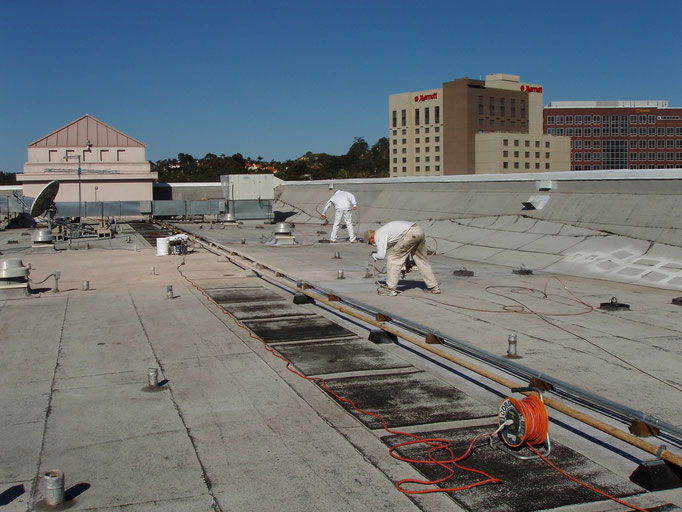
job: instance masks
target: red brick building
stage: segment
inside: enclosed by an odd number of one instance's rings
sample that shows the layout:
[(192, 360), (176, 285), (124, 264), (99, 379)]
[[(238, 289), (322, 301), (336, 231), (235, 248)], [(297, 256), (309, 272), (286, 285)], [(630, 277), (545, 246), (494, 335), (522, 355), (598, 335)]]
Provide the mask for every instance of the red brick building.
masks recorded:
[(552, 102), (543, 108), (543, 130), (547, 135), (571, 136), (571, 170), (682, 168), (682, 108), (669, 108), (667, 100), (650, 100), (646, 101), (574, 101)]

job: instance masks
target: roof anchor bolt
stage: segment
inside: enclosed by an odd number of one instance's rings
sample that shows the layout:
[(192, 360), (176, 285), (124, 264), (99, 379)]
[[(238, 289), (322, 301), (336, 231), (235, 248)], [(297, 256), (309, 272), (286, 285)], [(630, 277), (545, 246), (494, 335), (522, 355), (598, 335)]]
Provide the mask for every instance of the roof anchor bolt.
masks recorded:
[(152, 275), (156, 275), (155, 267), (153, 266), (151, 266), (150, 269), (150, 274)]
[(514, 332), (508, 335), (508, 348), (507, 353), (505, 357), (509, 359), (516, 359), (521, 357), (517, 355), (517, 336)]
[(158, 369), (156, 368), (149, 368), (148, 371), (148, 382), (150, 387), (158, 387)]
[(371, 278), (373, 277), (372, 270), (372, 263), (367, 262), (369, 263), (367, 263), (366, 271), (364, 277), (365, 278)]
[(339, 269), (337, 272), (337, 279), (345, 279), (344, 274), (344, 269)]
[(340, 253), (339, 251), (335, 251), (333, 258), (334, 259), (341, 259)]
[(54, 275), (54, 286), (52, 290), (52, 292), (59, 292), (59, 288), (58, 283), (59, 285), (60, 274), (61, 274), (59, 270), (55, 270)]
[(174, 297), (173, 293), (173, 289), (172, 285), (167, 285), (167, 293), (166, 298), (169, 299), (173, 299)]
[(246, 244), (246, 238), (242, 238), (241, 240), (241, 244), (244, 245)]
[(83, 281), (82, 286), (82, 291), (88, 291), (89, 289), (89, 281), (85, 280), (87, 281)]
[(45, 490), (44, 493), (44, 503), (47, 505), (54, 506), (62, 504), (65, 500), (64, 485), (64, 475), (62, 471), (58, 469), (54, 469), (46, 472), (42, 475)]

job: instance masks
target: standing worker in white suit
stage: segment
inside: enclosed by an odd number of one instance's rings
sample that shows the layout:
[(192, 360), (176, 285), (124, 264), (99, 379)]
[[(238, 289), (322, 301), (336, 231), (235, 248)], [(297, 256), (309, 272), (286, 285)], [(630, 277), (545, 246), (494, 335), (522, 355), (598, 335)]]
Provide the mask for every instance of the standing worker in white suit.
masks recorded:
[(350, 240), (353, 243), (357, 241), (354, 232), (352, 221), (352, 210), (357, 210), (357, 203), (353, 194), (347, 191), (337, 190), (327, 202), (321, 215), (322, 219), (327, 219), (325, 214), (329, 207), (333, 205), (335, 209), (335, 217), (330, 239), (331, 243), (337, 241), (337, 234), (340, 222), (343, 216), (347, 227)]

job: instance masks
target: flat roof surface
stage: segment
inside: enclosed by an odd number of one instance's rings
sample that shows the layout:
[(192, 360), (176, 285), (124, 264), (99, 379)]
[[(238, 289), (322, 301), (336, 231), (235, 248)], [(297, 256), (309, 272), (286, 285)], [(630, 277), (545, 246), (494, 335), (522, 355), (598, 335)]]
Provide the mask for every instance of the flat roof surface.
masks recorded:
[[(378, 274), (368, 278), (369, 245), (319, 242), (331, 229), (314, 223), (295, 225), (297, 245), (272, 246), (273, 225), (252, 221), (236, 226), (203, 223), (178, 226), (253, 260), (218, 255), (199, 248), (184, 256), (157, 256), (155, 247), (129, 229), (110, 240), (73, 240), (70, 246), (58, 243), (59, 251), (30, 249), (32, 230), (0, 231), (0, 258), (17, 257), (30, 264), (33, 296), (0, 301), (0, 396), (4, 413), (0, 473), (4, 511), (40, 509), (43, 494), (39, 476), (53, 467), (65, 472), (69, 510), (405, 510), (567, 510), (594, 511), (626, 509), (581, 489), (539, 461), (522, 463), (484, 444), (464, 463), (500, 477), (505, 482), (460, 492), (404, 495), (394, 486), (400, 479), (431, 477), (430, 471), (392, 458), (387, 451), (397, 440), (373, 420), (350, 410), (311, 378), (322, 376), (333, 390), (385, 415), (392, 428), (423, 435), (447, 436), (460, 454), (474, 435), (496, 428), (498, 409), (507, 389), (436, 359), (405, 343), (376, 345), (366, 340), (371, 327), (319, 303), (294, 305), (292, 291), (244, 269), (256, 261), (395, 315), (406, 318), (503, 357), (510, 332), (518, 334), (518, 362), (681, 427), (680, 307), (670, 302), (680, 292), (596, 279), (536, 272), (532, 275), (515, 275), (513, 267), (456, 258), (437, 255), (430, 258), (443, 292), (440, 296), (424, 294), (417, 270), (407, 275), (396, 298), (376, 295)], [(655, 457), (550, 410), (556, 463), (637, 505), (677, 511), (682, 502), (680, 489), (648, 493), (627, 480), (639, 461)], [(630, 305), (630, 311), (603, 311), (598, 306), (614, 297)], [(159, 368), (160, 388), (148, 388), (148, 368)], [(461, 279), (452, 272), (465, 266), (475, 276)], [(52, 292), (54, 270), (60, 270), (59, 292)], [(308, 379), (291, 372), (278, 355), (292, 360), (292, 368)], [(424, 453), (406, 451), (403, 456), (425, 457)], [(615, 420), (604, 418), (618, 428), (628, 429)]]

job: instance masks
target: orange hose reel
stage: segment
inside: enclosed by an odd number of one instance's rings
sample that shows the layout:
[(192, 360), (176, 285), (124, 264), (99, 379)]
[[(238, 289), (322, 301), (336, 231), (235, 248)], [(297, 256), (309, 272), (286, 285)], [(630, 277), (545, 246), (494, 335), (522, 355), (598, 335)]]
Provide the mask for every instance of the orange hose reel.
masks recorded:
[(534, 446), (542, 445), (548, 437), (549, 423), (548, 413), (542, 400), (536, 396), (530, 395), (519, 401), (508, 396), (499, 407), (498, 423), (501, 427), (500, 436), (505, 445), (511, 448), (518, 448), (527, 443)]

